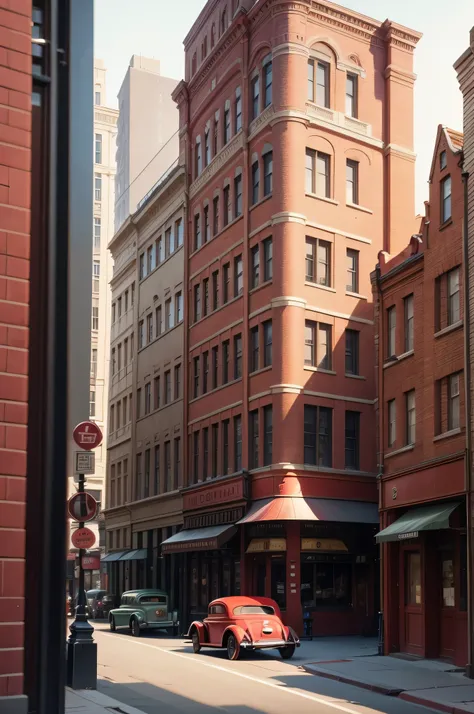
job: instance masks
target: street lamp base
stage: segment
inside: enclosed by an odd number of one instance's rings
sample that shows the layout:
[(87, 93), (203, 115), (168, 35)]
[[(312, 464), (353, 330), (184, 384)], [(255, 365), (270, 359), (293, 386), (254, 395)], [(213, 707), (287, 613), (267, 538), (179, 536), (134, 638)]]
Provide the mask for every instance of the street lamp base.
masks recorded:
[(67, 685), (73, 689), (77, 690), (84, 689), (97, 689), (97, 644), (92, 640), (73, 640), (69, 639), (67, 646)]

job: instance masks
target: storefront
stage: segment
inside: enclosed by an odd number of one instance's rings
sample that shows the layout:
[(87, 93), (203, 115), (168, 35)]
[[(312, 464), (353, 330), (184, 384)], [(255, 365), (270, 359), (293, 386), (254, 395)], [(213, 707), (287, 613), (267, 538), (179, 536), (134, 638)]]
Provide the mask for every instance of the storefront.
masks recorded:
[(465, 666), (467, 661), (467, 573), (465, 503), (464, 498), (453, 501), (445, 501), (403, 510), (399, 509), (384, 513), (383, 528), (377, 535), (377, 541), (384, 547), (383, 558), (384, 584), (386, 593), (384, 610), (385, 622), (385, 654), (399, 651), (422, 657), (447, 659), (459, 666)]
[(179, 609), (182, 632), (186, 631), (192, 619), (201, 619), (206, 615), (209, 602), (216, 598), (241, 594), (241, 572), (240, 565), (241, 543), (239, 531), (234, 524), (244, 516), (247, 497), (247, 483), (244, 474), (235, 478), (198, 485), (183, 492), (184, 528), (161, 543), (165, 563), (172, 557), (178, 558), (180, 577)]
[(374, 634), (376, 630), (376, 615), (378, 608), (378, 550), (374, 539), (379, 523), (377, 504), (362, 502), (294, 497), (278, 497), (254, 502), (248, 513), (239, 523), (243, 529), (243, 576), (247, 583), (246, 594), (271, 597), (276, 600), (282, 610), (285, 621), (299, 633), (304, 634), (303, 619), (311, 621), (313, 635), (333, 635)]

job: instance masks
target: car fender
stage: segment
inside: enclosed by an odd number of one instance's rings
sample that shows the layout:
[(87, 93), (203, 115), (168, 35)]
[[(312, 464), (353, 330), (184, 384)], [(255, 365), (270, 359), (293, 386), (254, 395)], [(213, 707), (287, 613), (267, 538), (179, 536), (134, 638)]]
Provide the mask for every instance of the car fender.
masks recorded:
[(233, 633), (240, 645), (246, 638), (249, 642), (251, 641), (248, 635), (245, 630), (241, 627), (237, 625), (229, 625), (225, 630), (223, 634), (222, 641), (222, 647), (226, 647), (226, 640), (229, 633)]
[(132, 619), (137, 619), (140, 625), (141, 624), (146, 623), (142, 613), (139, 611), (135, 611), (130, 614), (130, 618), (129, 619), (131, 625)]
[(205, 643), (208, 642), (208, 636), (207, 629), (203, 622), (199, 621), (193, 621), (189, 627), (187, 637), (190, 638), (192, 637), (193, 631), (197, 631), (199, 638), (200, 645)]
[(283, 628), (285, 636), (285, 638), (288, 642), (292, 642), (297, 646), (299, 646), (299, 640), (298, 636), (294, 630), (290, 627), (284, 625)]

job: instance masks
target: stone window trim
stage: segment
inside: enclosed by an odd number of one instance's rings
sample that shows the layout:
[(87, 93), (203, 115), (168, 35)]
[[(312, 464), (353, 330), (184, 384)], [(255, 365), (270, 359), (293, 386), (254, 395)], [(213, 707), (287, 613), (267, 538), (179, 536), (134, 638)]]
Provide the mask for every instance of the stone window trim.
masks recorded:
[(231, 101), (232, 100), (229, 99), (225, 100), (224, 109), (225, 110), (230, 110), (231, 108)]
[(221, 190), (220, 188), (216, 188), (213, 194), (213, 199), (218, 198), (220, 195)]
[(211, 119), (209, 119), (206, 123), (204, 132), (205, 134), (210, 132), (211, 128)]
[(241, 88), (242, 87), (238, 86), (235, 91), (235, 96), (237, 99), (241, 97)]
[(242, 175), (243, 172), (242, 167), (241, 168), (240, 166), (236, 168), (234, 174), (234, 178), (236, 178), (241, 175)]
[(265, 143), (263, 148), (261, 154), (262, 157), (268, 153), (273, 151), (273, 147), (271, 144), (267, 143)]
[(226, 177), (223, 182), (222, 187), (224, 189), (229, 186), (230, 188), (231, 183), (231, 179), (228, 177)]
[(259, 154), (256, 152), (254, 152), (251, 157), (251, 166), (255, 163), (259, 161)]
[(255, 77), (259, 77), (260, 73), (260, 66), (257, 65), (250, 74), (249, 77), (250, 83)]
[(202, 203), (203, 207), (204, 208), (208, 207), (210, 204), (210, 203), (209, 199), (204, 199)]
[(264, 56), (264, 57), (262, 61), (262, 67), (264, 67), (271, 62), (272, 62), (273, 58), (272, 54), (271, 52)]

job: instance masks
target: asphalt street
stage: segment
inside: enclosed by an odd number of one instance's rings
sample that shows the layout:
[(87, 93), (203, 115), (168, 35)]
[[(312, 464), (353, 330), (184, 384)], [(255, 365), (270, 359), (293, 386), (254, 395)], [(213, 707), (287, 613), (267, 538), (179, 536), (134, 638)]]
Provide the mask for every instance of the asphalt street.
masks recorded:
[(96, 640), (98, 644), (98, 662), (99, 690), (122, 703), (133, 706), (147, 714), (216, 714), (224, 712), (231, 714), (426, 714), (427, 709), (396, 699), (308, 674), (301, 669), (301, 664), (306, 661), (304, 643), (290, 662), (283, 662), (277, 653), (246, 653), (239, 661), (230, 662), (223, 651), (203, 650), (197, 655), (193, 654), (190, 644), (184, 640), (157, 634), (144, 634), (139, 638), (134, 638), (126, 631), (110, 633), (106, 624), (94, 623)]

